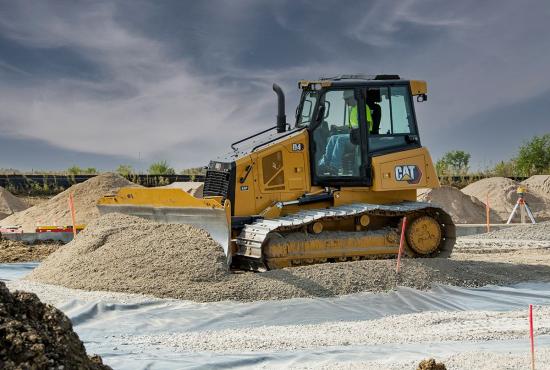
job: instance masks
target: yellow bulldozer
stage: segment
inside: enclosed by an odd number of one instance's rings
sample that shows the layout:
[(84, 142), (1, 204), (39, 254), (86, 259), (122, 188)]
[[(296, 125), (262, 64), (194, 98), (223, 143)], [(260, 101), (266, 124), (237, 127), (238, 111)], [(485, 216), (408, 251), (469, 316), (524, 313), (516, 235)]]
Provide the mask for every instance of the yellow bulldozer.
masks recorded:
[(259, 271), (309, 264), (392, 257), (398, 254), (402, 219), (406, 215), (405, 248), (410, 257), (449, 257), (456, 239), (453, 219), (442, 209), (432, 204), (416, 202), (417, 188), (439, 188), (439, 182), (428, 150), (421, 145), (414, 106), (415, 97), (418, 103), (427, 100), (427, 86), (424, 81), (403, 79), (396, 75), (342, 75), (312, 81), (300, 80), (301, 98), (296, 110), (296, 122), (291, 126), (286, 122), (284, 93), (277, 84), (272, 85), (278, 99), (278, 112), (276, 125), (231, 144), (232, 152), (224, 159), (210, 162), (207, 168), (202, 198), (196, 198), (179, 188), (123, 188), (115, 195), (102, 197), (97, 204), (101, 213), (116, 212), (135, 215), (161, 222), (190, 224), (206, 229), (223, 248), (231, 268)]

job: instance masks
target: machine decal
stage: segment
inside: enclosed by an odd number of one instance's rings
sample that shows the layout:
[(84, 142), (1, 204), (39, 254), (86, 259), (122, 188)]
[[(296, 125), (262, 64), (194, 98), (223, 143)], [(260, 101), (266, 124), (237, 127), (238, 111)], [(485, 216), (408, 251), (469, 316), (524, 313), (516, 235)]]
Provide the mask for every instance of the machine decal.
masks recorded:
[(240, 187), (240, 190), (242, 191), (246, 191), (250, 188), (248, 186), (244, 185)]
[(411, 184), (418, 184), (422, 176), (421, 170), (415, 165), (399, 165), (395, 167), (395, 177), (396, 181), (405, 181)]
[(304, 147), (304, 144), (300, 143), (293, 143), (292, 146), (292, 151), (294, 152), (298, 152), (303, 151)]

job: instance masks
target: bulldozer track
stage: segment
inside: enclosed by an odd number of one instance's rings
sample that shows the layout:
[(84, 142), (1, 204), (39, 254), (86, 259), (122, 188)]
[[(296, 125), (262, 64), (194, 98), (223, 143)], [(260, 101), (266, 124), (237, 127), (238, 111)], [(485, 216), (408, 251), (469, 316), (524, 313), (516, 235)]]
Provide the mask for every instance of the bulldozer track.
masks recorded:
[[(299, 232), (305, 235), (308, 225), (321, 221), (343, 219), (365, 215), (373, 216), (400, 217), (411, 215), (421, 215), (430, 214), (438, 221), (442, 232), (442, 241), (437, 251), (426, 256), (429, 257), (437, 256), (445, 258), (451, 254), (456, 238), (455, 227), (450, 216), (440, 208), (429, 203), (417, 202), (404, 202), (395, 204), (383, 205), (378, 204), (358, 203), (323, 209), (309, 209), (275, 219), (264, 219), (245, 226), (236, 239), (237, 253), (234, 257), (237, 267), (260, 271), (269, 269), (263, 250), (270, 237), (276, 236), (280, 233)], [(345, 257), (338, 257), (336, 261), (356, 260), (366, 258), (377, 258), (373, 256), (360, 256), (352, 254)], [(387, 258), (395, 255), (395, 251), (388, 249), (386, 253), (382, 248), (379, 258)], [(309, 263), (319, 263), (325, 261), (322, 259), (315, 259)], [(368, 231), (369, 233), (376, 232), (381, 230)], [(347, 234), (356, 234), (354, 231)]]

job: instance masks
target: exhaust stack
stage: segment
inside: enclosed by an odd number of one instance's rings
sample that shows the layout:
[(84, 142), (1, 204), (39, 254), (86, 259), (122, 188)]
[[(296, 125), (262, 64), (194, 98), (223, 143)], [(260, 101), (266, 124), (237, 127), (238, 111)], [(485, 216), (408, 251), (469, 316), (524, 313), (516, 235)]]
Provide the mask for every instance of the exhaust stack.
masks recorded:
[(278, 111), (276, 124), (278, 133), (281, 133), (286, 131), (286, 125), (285, 102), (285, 97), (283, 92), (279, 85), (278, 85), (274, 83), (273, 85), (273, 89), (276, 94), (277, 94), (278, 100)]

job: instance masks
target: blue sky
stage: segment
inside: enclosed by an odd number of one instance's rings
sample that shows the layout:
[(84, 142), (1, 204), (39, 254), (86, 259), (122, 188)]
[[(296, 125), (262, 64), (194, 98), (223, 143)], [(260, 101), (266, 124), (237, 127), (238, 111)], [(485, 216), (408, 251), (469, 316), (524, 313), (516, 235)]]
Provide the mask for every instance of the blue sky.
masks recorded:
[(534, 135), (550, 132), (550, 40), (547, 29), (550, 7), (548, 1), (364, 1), (137, 1), (18, 1), (0, 0), (0, 168), (39, 169), (64, 169), (74, 164), (108, 170), (126, 162), (144, 170), (153, 161), (164, 159), (178, 169), (206, 164), (208, 160), (228, 151), (231, 142), (274, 124), (277, 104), (270, 85), (277, 81), (287, 93), (287, 117), (292, 118), (297, 97), (296, 80), (345, 73), (397, 73), (407, 78), (428, 80), (429, 101), (416, 106), (422, 140), (437, 160), (445, 151), (459, 149), (471, 152), (473, 168), (486, 167), (513, 156), (520, 144)]

